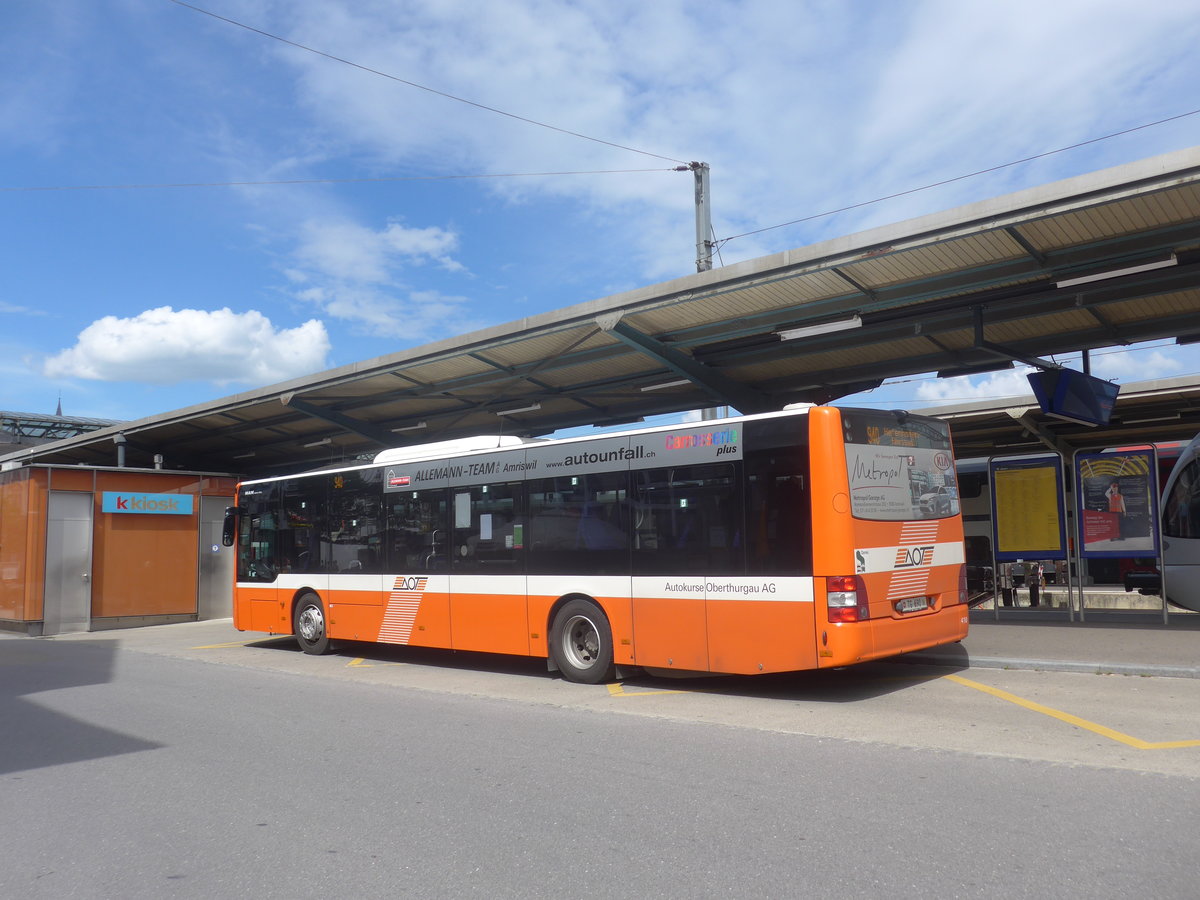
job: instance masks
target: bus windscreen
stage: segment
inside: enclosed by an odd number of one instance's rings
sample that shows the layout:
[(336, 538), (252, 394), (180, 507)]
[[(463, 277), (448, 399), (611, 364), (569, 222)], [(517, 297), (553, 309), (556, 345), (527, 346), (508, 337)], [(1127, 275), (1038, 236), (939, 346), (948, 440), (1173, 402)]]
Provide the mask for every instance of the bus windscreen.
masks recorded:
[(948, 425), (941, 421), (892, 413), (855, 412), (843, 414), (846, 460), (849, 479), (851, 511), (856, 518), (879, 521), (905, 521), (943, 518), (959, 514), (960, 505)]

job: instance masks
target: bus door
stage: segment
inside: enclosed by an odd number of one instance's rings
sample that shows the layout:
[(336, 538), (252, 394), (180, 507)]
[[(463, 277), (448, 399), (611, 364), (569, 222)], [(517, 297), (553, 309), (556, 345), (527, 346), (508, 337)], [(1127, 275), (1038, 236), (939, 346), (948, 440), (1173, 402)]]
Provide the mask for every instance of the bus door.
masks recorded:
[(239, 490), (236, 574), (233, 614), (235, 629), (282, 634), (290, 633), (290, 619), (279, 603), (276, 582), (280, 567), (280, 504), (281, 482), (244, 485)]
[(441, 488), (420, 490), (385, 491), (384, 498), (388, 540), (385, 585), (385, 605), (378, 640), (382, 642), (446, 648), (451, 647), (449, 588), (449, 530), (448, 492)]
[(452, 644), (453, 649), (525, 655), (530, 653), (530, 626), (528, 621), (525, 567), (525, 519), (523, 482), (504, 483), (451, 488), (450, 514), (451, 522), (449, 593)]
[[(710, 582), (727, 582), (729, 573), (742, 576), (741, 536), (742, 522), (734, 466), (728, 462), (638, 471), (634, 473), (633, 601), (635, 656), (638, 665), (704, 671), (711, 669), (708, 594)], [(733, 586), (724, 595), (741, 597)]]

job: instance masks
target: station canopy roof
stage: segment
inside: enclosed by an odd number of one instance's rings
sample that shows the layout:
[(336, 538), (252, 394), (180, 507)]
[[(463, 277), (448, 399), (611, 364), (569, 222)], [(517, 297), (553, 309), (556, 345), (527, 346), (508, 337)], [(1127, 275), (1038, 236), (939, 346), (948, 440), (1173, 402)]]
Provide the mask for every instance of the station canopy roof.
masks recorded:
[(1200, 377), (1189, 376), (1126, 384), (1122, 386), (1110, 425), (1103, 427), (1074, 423), (1043, 413), (1032, 394), (913, 411), (936, 416), (950, 422), (956, 457), (961, 459), (1029, 454), (1050, 451), (1063, 452), (1069, 460), (1072, 451), (1175, 442), (1187, 443), (1200, 433)]
[[(147, 466), (161, 453), (166, 467), (263, 475), (373, 455), (383, 448), (479, 434), (541, 435), (572, 426), (621, 424), (649, 416), (723, 405), (748, 414), (799, 402), (825, 403), (879, 385), (885, 378), (931, 372), (947, 376), (985, 372), (1062, 353), (1168, 338), (1183, 343), (1200, 340), (1200, 148), (1191, 148), (908, 221), (680, 278), (161, 415), (102, 429), (0, 457), (0, 463), (114, 465), (117, 435), (124, 435), (128, 466)], [(1014, 420), (1008, 435), (1029, 430)]]

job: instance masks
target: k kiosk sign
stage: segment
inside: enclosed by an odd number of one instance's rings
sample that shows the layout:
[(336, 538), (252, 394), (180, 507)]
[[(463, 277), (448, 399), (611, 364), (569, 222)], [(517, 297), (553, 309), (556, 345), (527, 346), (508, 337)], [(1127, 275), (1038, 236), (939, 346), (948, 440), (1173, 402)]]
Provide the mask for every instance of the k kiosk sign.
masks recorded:
[(102, 495), (102, 513), (127, 514), (192, 515), (194, 508), (194, 497), (190, 494), (166, 494), (119, 492), (105, 491)]

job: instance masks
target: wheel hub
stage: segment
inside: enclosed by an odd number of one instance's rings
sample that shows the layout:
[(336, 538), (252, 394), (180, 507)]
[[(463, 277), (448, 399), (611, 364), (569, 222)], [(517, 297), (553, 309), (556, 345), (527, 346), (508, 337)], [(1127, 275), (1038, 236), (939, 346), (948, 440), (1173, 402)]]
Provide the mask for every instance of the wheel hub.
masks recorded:
[(302, 638), (310, 643), (319, 639), (324, 633), (323, 617), (319, 608), (310, 606), (302, 610), (298, 619), (299, 630)]
[(569, 656), (576, 665), (588, 666), (596, 661), (599, 650), (599, 636), (595, 625), (585, 617), (577, 616), (570, 621), (564, 632), (567, 637), (564, 648)]

